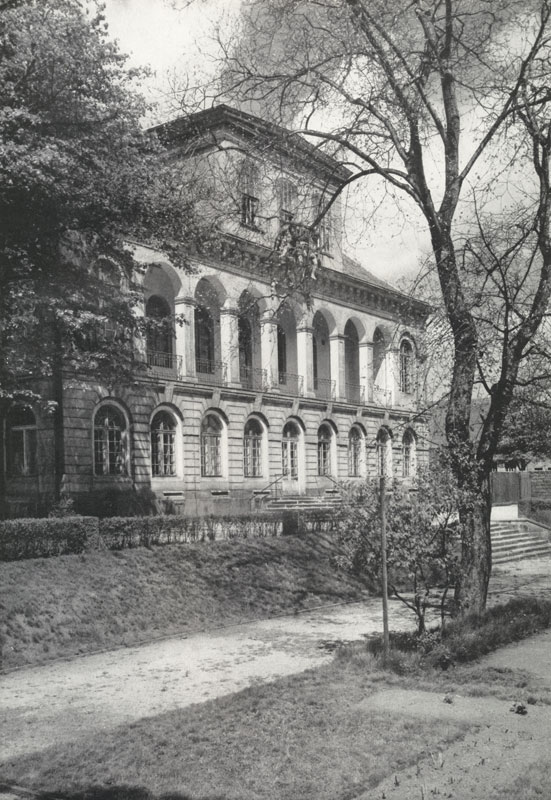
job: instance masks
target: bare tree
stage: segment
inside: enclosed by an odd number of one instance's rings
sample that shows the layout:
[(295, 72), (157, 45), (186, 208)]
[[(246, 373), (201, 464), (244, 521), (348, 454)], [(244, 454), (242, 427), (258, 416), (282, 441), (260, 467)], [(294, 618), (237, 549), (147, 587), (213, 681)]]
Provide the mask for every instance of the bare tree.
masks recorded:
[[(547, 310), (551, 290), (550, 187), (551, 126), (549, 85), (551, 4), (548, 0), (403, 0), (390, 4), (383, 0), (247, 0), (238, 39), (226, 43), (220, 95), (305, 134), (310, 141), (344, 161), (353, 173), (346, 184), (360, 179), (419, 208), (426, 224), (453, 346), (453, 360), (446, 420), (446, 435), (453, 468), (464, 496), (472, 498), (461, 504), (462, 554), (456, 600), (460, 612), (480, 611), (485, 605), (491, 566), (490, 515), (490, 472), (498, 441), (521, 367)], [(471, 437), (470, 420), (473, 391), (478, 379), (485, 384), (491, 401), (477, 443)], [(513, 202), (523, 208), (518, 228), (503, 214)], [(495, 229), (506, 226), (508, 236), (495, 237)]]

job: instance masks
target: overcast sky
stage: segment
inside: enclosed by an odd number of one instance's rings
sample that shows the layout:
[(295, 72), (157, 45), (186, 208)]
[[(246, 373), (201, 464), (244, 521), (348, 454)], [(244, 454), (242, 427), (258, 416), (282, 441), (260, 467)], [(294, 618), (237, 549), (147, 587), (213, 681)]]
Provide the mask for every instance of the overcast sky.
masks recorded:
[[(118, 40), (122, 51), (129, 54), (133, 65), (149, 65), (155, 72), (148, 84), (148, 95), (160, 105), (160, 111), (154, 122), (177, 114), (177, 97), (170, 93), (175, 80), (183, 82), (186, 76), (196, 77), (214, 68), (209, 56), (213, 51), (212, 35), (218, 23), (226, 32), (237, 17), (242, 0), (131, 0), (105, 0), (107, 18), (112, 36)], [(407, 221), (396, 211), (392, 218), (380, 219), (373, 224), (357, 226), (348, 224), (348, 240), (345, 248), (368, 269), (381, 278), (393, 280), (405, 273), (410, 275), (417, 270), (423, 241), (427, 242), (426, 236), (419, 234), (420, 226), (412, 215)], [(348, 202), (351, 206), (350, 218), (356, 216), (364, 204), (358, 196), (349, 198)]]

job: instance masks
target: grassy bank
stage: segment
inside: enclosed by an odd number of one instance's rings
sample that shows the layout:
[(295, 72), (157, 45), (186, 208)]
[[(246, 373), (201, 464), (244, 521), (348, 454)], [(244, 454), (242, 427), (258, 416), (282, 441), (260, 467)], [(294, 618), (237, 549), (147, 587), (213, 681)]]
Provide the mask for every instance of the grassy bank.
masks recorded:
[(327, 537), (313, 536), (302, 538), (291, 537), (180, 545), (101, 552), (0, 564), (0, 640), (3, 644), (3, 668), (39, 663), (61, 656), (68, 656), (123, 644), (133, 644), (153, 637), (206, 629), (225, 624), (308, 608), (317, 605), (358, 599), (365, 593), (362, 585), (335, 567), (332, 559), (333, 545)]

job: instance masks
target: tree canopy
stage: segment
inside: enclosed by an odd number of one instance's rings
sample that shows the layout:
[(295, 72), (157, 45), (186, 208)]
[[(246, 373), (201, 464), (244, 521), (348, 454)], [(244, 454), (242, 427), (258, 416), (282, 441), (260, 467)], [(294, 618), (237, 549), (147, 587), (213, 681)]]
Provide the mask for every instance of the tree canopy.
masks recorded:
[[(241, 28), (233, 41), (225, 41), (219, 93), (294, 128), (347, 163), (353, 173), (348, 183), (363, 180), (371, 191), (382, 186), (387, 197), (400, 198), (424, 220), (452, 344), (453, 357), (445, 428), (452, 466), (462, 492), (470, 493), (472, 500), (461, 502), (462, 564), (455, 595), (460, 610), (480, 610), (485, 603), (490, 570), (490, 470), (518, 375), (547, 310), (551, 289), (550, 180), (551, 122), (549, 113), (551, 6), (548, 0), (401, 0), (391, 4), (381, 0), (250, 0), (244, 6)], [(470, 420), (473, 391), (480, 380), (490, 399), (479, 441), (471, 439)]]
[(76, 0), (27, 0), (0, 5), (0, 394), (5, 398), (31, 387), (24, 378), (50, 376), (58, 359), (66, 366), (92, 368), (98, 377), (123, 377), (133, 366), (132, 336), (138, 320), (133, 312), (133, 263), (123, 240), (128, 237), (154, 243), (171, 251), (181, 265), (186, 241), (197, 232), (192, 205), (181, 184), (183, 180), (165, 159), (158, 141), (143, 130), (142, 120), (147, 107), (136, 89), (140, 73), (127, 67), (116, 43), (110, 41), (101, 3)]

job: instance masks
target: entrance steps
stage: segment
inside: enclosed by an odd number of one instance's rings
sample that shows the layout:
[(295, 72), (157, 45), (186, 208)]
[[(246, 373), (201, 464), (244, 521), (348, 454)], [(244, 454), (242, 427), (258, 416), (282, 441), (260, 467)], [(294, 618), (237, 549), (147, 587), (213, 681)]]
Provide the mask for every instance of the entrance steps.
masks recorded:
[(496, 521), (491, 523), (492, 554), (492, 560), (494, 564), (498, 564), (530, 557), (551, 555), (551, 532), (548, 528), (526, 519), (519, 519), (507, 521)]
[(307, 512), (312, 511), (317, 512), (334, 510), (340, 506), (341, 502), (341, 495), (337, 492), (329, 492), (322, 495), (284, 495), (277, 498), (273, 497), (265, 502), (264, 509), (274, 511), (283, 511), (290, 510)]

